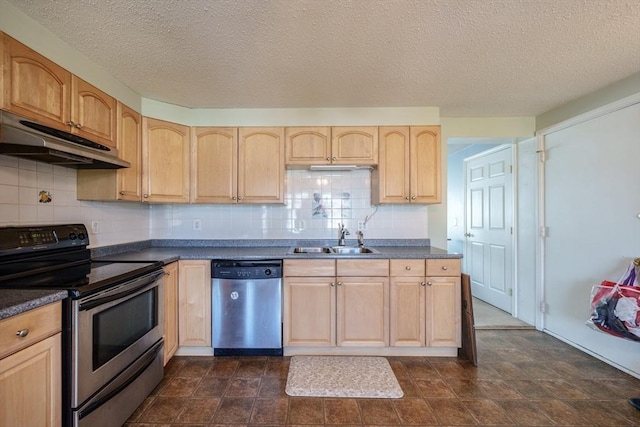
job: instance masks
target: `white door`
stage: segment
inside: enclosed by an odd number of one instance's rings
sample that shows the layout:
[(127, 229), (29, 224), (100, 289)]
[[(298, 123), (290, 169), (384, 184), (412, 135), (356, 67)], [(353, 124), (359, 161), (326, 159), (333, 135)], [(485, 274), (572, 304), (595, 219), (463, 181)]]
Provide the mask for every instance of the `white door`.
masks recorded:
[(513, 216), (513, 199), (512, 146), (505, 145), (465, 160), (466, 208), (466, 239), (464, 256), (465, 272), (471, 276), (472, 295), (511, 314), (512, 310)]

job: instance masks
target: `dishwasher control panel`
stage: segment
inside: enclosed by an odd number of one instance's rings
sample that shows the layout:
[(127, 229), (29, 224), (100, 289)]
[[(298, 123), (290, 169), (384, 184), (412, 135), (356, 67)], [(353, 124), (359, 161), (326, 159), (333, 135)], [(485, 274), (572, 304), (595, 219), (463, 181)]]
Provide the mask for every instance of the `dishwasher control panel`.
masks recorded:
[(212, 278), (219, 278), (233, 280), (250, 280), (276, 278), (282, 278), (282, 260), (276, 260), (240, 261), (216, 260), (212, 260)]

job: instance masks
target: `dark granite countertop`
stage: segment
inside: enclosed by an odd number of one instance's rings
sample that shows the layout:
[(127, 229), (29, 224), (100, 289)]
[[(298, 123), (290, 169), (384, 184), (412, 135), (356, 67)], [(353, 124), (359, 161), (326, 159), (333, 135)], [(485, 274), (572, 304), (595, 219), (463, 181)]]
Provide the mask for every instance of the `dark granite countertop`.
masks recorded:
[[(235, 259), (244, 260), (267, 259), (400, 259), (443, 258), (461, 258), (463, 255), (430, 246), (428, 240), (379, 240), (367, 242), (367, 246), (377, 251), (377, 253), (352, 255), (312, 253), (306, 254), (293, 254), (292, 249), (296, 246), (333, 246), (336, 242), (318, 241), (245, 241), (238, 242), (229, 241), (150, 241), (147, 247), (137, 245), (129, 247), (125, 244), (114, 247), (93, 249), (93, 259), (103, 261), (131, 262), (138, 261), (161, 261), (166, 264), (182, 259)], [(176, 246), (163, 246), (172, 244)]]
[(0, 289), (0, 320), (19, 314), (38, 307), (64, 299), (68, 295), (67, 291), (53, 290), (20, 290)]

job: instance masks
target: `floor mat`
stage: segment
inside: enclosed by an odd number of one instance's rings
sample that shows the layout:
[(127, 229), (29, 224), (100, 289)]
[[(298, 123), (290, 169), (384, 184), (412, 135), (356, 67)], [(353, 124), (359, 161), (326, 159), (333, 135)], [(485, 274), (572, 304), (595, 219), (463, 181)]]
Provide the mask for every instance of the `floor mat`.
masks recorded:
[(286, 395), (293, 396), (337, 397), (373, 398), (399, 398), (403, 396), (403, 392), (386, 358), (382, 357), (325, 356), (324, 356), (292, 356), (286, 386)]

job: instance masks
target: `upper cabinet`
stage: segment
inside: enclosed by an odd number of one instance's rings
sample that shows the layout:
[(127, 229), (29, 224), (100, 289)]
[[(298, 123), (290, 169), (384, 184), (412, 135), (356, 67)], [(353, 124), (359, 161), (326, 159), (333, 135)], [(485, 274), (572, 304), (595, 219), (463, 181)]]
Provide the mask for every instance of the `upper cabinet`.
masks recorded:
[(143, 202), (172, 203), (189, 203), (189, 198), (190, 127), (151, 118), (143, 117), (142, 158), (142, 180)]
[(293, 167), (316, 165), (376, 165), (378, 161), (378, 136), (377, 127), (294, 127), (286, 129), (286, 166)]
[(278, 127), (271, 128), (239, 128), (238, 157), (238, 202), (245, 203), (284, 203), (285, 180), (284, 147), (284, 128)]
[(76, 134), (99, 143), (114, 147), (116, 127), (116, 100), (39, 54), (3, 33), (2, 48), (2, 66), (3, 70), (0, 95), (2, 108), (24, 117), (54, 128)]
[(429, 204), (441, 202), (441, 170), (440, 147), (440, 126), (424, 126), (420, 127), (379, 127), (379, 159), (378, 168), (372, 172), (372, 204), (401, 203), (414, 203)]
[(284, 185), (285, 181), (284, 164), (284, 128), (233, 128), (197, 127), (192, 129), (191, 203), (284, 203)]
[(130, 163), (130, 168), (112, 169), (79, 169), (77, 173), (77, 199), (82, 200), (94, 200), (111, 201), (116, 200), (140, 202), (142, 198), (141, 183), (141, 149), (142, 145), (141, 141), (142, 135), (141, 131), (142, 119), (141, 115), (118, 101), (117, 110), (117, 146), (120, 158)]

